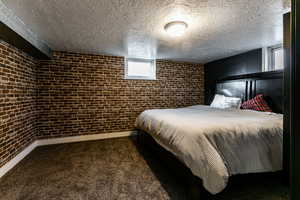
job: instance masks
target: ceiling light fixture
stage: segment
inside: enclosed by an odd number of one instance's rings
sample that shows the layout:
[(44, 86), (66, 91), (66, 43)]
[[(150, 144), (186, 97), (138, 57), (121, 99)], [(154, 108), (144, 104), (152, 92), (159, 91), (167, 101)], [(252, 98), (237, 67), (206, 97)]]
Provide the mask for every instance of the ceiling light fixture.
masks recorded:
[(164, 28), (167, 33), (171, 36), (173, 37), (177, 37), (182, 36), (185, 32), (188, 26), (187, 23), (186, 23), (182, 21), (172, 21), (174, 22), (167, 23)]

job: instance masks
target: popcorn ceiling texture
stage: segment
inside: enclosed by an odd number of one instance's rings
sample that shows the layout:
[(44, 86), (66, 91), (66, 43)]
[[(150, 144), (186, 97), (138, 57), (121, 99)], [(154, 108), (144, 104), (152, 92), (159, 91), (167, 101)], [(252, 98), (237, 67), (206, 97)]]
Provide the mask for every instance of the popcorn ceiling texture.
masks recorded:
[(5, 24), (21, 36), (32, 44), (37, 48), (44, 53), (49, 56), (51, 55), (50, 49), (47, 44), (38, 37), (37, 34), (33, 33), (25, 24), (20, 18), (15, 15), (13, 11), (7, 8), (1, 0), (0, 1), (0, 21)]
[[(282, 15), (290, 10), (291, 0), (84, 0), (55, 0), (50, 1), (44, 0), (1, 0), (6, 8), (10, 9), (14, 13), (26, 24), (25, 28), (29, 29), (54, 50), (75, 52), (92, 53), (134, 57), (166, 59), (203, 63), (235, 55), (266, 46), (270, 46), (282, 43), (283, 35), (283, 24)], [(188, 25), (187, 32), (182, 37), (175, 39), (169, 36), (164, 29), (165, 24), (180, 20), (185, 21)]]
[(36, 105), (36, 94), (37, 90), (36, 77), (36, 73), (37, 61), (33, 58), (15, 48), (0, 40), (0, 168), (19, 153), (27, 146), (34, 141), (37, 133), (36, 118), (37, 114)]
[(139, 113), (146, 109), (161, 108), (171, 108), (188, 106), (203, 103), (204, 83), (203, 66), (198, 64), (180, 63), (165, 61), (157, 61), (157, 80), (152, 81), (146, 80), (124, 80), (124, 58), (108, 56), (56, 52), (53, 59), (49, 61), (42, 61), (37, 70), (37, 78), (39, 87), (38, 92), (38, 99), (37, 103), (39, 112), (38, 120), (39, 138), (105, 133), (109, 132), (129, 130), (134, 129), (135, 120)]
[(157, 60), (157, 80), (153, 81), (145, 80), (124, 80), (124, 58), (120, 57), (82, 54), (59, 52), (55, 52), (52, 60), (44, 61), (38, 61), (0, 40), (0, 168), (36, 139), (41, 138), (61, 137), (77, 135), (97, 134), (134, 129), (134, 122), (138, 114), (146, 109), (157, 108), (170, 108), (181, 107), (203, 103), (204, 89), (204, 74), (203, 65)]

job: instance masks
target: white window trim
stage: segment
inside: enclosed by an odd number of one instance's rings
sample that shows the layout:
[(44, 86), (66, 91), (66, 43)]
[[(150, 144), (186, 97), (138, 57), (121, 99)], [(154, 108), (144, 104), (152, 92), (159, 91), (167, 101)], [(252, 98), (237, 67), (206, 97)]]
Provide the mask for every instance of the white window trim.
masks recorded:
[(269, 62), (268, 51), (268, 47), (263, 47), (262, 50), (262, 70), (263, 72), (267, 72), (269, 68)]
[(263, 72), (274, 71), (278, 71), (280, 70), (275, 70), (272, 62), (273, 58), (271, 57), (273, 56), (272, 53), (273, 49), (279, 48), (283, 48), (283, 45), (281, 44), (277, 44), (279, 45), (269, 46), (271, 47), (266, 47), (262, 48), (262, 70)]
[[(144, 59), (130, 58), (126, 58), (125, 56), (125, 62), (124, 60), (125, 66), (125, 70), (124, 79), (129, 80), (156, 80), (156, 60), (154, 59)], [(129, 76), (128, 73), (128, 61), (144, 62), (147, 63), (151, 62), (152, 70), (153, 75), (151, 76)]]
[[(274, 60), (273, 55), (274, 57), (273, 51), (276, 49), (282, 49), (283, 51), (283, 45), (281, 44), (277, 45), (276, 45), (269, 48), (270, 54), (269, 53), (270, 58), (269, 58), (271, 62), (270, 61), (269, 68), (270, 69), (273, 71), (276, 71), (274, 64)], [(283, 68), (285, 67), (283, 66), (282, 66)]]

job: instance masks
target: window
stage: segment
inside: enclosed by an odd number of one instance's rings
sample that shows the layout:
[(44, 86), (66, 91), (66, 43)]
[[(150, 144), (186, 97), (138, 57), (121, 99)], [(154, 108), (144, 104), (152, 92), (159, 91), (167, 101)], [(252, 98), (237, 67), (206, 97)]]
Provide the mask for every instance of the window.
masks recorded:
[(274, 46), (263, 49), (263, 54), (264, 52), (263, 58), (265, 59), (264, 64), (264, 71), (269, 71), (282, 70), (284, 67), (284, 53), (282, 45), (278, 45)]
[(134, 79), (151, 80), (155, 80), (156, 78), (156, 61), (154, 60), (140, 59), (136, 59), (126, 58), (125, 61), (125, 79)]
[(274, 70), (279, 70), (284, 68), (284, 61), (283, 48), (280, 46), (281, 47), (271, 48), (271, 69)]

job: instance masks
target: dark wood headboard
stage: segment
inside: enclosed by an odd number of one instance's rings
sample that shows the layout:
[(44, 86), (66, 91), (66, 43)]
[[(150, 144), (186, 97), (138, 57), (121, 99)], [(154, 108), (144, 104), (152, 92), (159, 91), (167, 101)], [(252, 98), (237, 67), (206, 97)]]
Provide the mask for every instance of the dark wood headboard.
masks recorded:
[(266, 98), (266, 100), (274, 112), (279, 113), (283, 113), (283, 71), (276, 71), (272, 72), (266, 72), (236, 76), (228, 77), (217, 81), (216, 85), (216, 89), (215, 94), (222, 94), (226, 96), (239, 97), (245, 101), (250, 99), (254, 97), (258, 94), (263, 94)]

